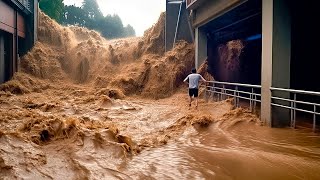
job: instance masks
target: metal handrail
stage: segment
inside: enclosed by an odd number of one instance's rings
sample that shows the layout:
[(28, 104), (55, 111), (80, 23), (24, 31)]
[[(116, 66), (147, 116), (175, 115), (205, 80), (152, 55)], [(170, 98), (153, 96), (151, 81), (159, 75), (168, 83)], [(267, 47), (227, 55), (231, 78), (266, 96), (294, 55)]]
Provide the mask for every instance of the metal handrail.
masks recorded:
[[(293, 93), (293, 99), (289, 98), (284, 98), (275, 96), (271, 96), (271, 100), (272, 99), (283, 101), (290, 102), (290, 106), (283, 105), (278, 103), (271, 103), (271, 105), (280, 107), (285, 108), (290, 110), (290, 124), (292, 128), (295, 128), (296, 126), (296, 111), (304, 112), (308, 113), (313, 114), (313, 132), (317, 131), (316, 130), (316, 115), (320, 115), (320, 113), (317, 112), (317, 107), (320, 107), (320, 104), (316, 103), (301, 101), (300, 99), (298, 102), (296, 94), (302, 94), (316, 96), (320, 96), (320, 92), (311, 91), (299, 90), (292, 89), (280, 88), (271, 87), (270, 90), (273, 91), (278, 91), (290, 93)], [(297, 104), (302, 104), (309, 105), (313, 106), (313, 111), (304, 109), (296, 108)]]
[(320, 92), (311, 91), (299, 90), (291, 89), (279, 88), (271, 87), (270, 90), (281, 91), (290, 92), (300, 94), (304, 94), (313, 95), (320, 96)]
[(254, 85), (248, 84), (234, 83), (227, 82), (217, 81), (205, 81), (208, 83), (223, 84), (228, 85), (241, 86), (246, 87), (261, 88), (261, 85)]
[(285, 108), (298, 111), (305, 112), (313, 114), (313, 113), (317, 115), (320, 115), (320, 113), (311, 111), (310, 110), (306, 110), (298, 108), (293, 108), (289, 106), (282, 105), (278, 104), (272, 103), (270, 104), (272, 105)]
[[(239, 91), (238, 89), (238, 91), (231, 89), (217, 87), (213, 87), (213, 88), (221, 90), (229, 91), (234, 92), (238, 92), (244, 94), (246, 94), (251, 95), (249, 94), (260, 96), (262, 95), (257, 93), (252, 93), (244, 91)], [(209, 91), (213, 92), (214, 91), (208, 90)], [(208, 87), (212, 87), (210, 86), (205, 86)]]
[[(240, 104), (239, 101), (241, 99), (249, 100), (250, 104), (250, 108), (251, 112), (256, 110), (256, 103), (262, 101), (257, 98), (257, 96), (261, 98), (261, 94), (255, 92), (255, 89), (261, 89), (261, 85), (244, 84), (238, 83), (225, 82), (217, 81), (205, 81), (210, 84), (212, 85), (206, 85), (206, 96), (208, 92), (213, 92), (213, 98), (216, 93), (219, 101), (220, 100), (226, 99), (226, 96), (234, 97), (235, 99), (234, 103), (235, 107), (239, 107)], [(250, 90), (249, 91), (239, 90), (237, 89), (239, 88), (250, 88)], [(226, 84), (228, 86), (233, 86), (234, 88), (235, 89), (231, 89), (231, 87), (225, 88)], [(218, 85), (221, 86), (222, 84), (222, 87), (217, 87), (214, 85)], [(244, 96), (244, 94), (249, 95), (249, 98), (248, 96)], [(232, 92), (234, 93), (229, 93)]]
[(290, 102), (294, 102), (302, 104), (311, 105), (313, 105), (320, 106), (320, 104), (307, 102), (301, 101), (296, 101), (289, 99), (277, 97), (270, 97), (273, 99), (285, 101)]

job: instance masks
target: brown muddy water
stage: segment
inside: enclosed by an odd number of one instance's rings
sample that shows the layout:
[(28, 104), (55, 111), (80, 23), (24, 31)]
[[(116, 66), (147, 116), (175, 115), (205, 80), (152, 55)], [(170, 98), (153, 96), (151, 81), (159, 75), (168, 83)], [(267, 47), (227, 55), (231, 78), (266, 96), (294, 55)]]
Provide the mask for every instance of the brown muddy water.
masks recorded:
[[(108, 98), (104, 96), (95, 96), (91, 100), (61, 95), (58, 99), (54, 94), (44, 97), (43, 93), (6, 97), (7, 102), (1, 101), (1, 118), (6, 117), (10, 123), (1, 121), (0, 125), (0, 179), (319, 179), (320, 161), (320, 137), (308, 130), (274, 129), (261, 126), (257, 118), (244, 109), (237, 109), (233, 110), (230, 101), (208, 103), (201, 101), (198, 110), (186, 106), (188, 100), (185, 92), (180, 92), (169, 98), (158, 100), (151, 100), (132, 97), (124, 100)], [(69, 93), (76, 97), (80, 95), (76, 93)], [(35, 123), (34, 119), (42, 120)], [(47, 129), (48, 135), (44, 134)]]
[[(157, 23), (146, 31), (143, 38), (132, 38), (109, 41), (101, 37), (99, 33), (78, 27), (63, 27), (40, 12), (39, 21), (39, 40), (30, 52), (21, 58), (20, 71), (14, 75), (12, 80), (0, 86), (0, 179), (158, 179), (313, 179), (320, 179), (320, 139), (318, 134), (313, 134), (308, 130), (274, 129), (263, 126), (257, 117), (244, 109), (232, 109), (232, 99), (220, 102), (200, 102), (198, 110), (187, 108), (188, 98), (182, 82), (194, 65), (194, 46), (185, 42), (179, 42), (170, 52), (163, 52), (165, 13), (161, 14)], [(207, 71), (204, 63), (199, 71), (207, 80), (214, 79)]]
[[(270, 129), (247, 124), (243, 124), (227, 130), (215, 125), (210, 126), (208, 129), (190, 133), (181, 137), (176, 141), (158, 149), (152, 149), (141, 153), (141, 155), (133, 157), (132, 161), (126, 166), (126, 174), (135, 179), (229, 179), (319, 179), (319, 138), (309, 133), (288, 130)], [(290, 134), (291, 137), (286, 137)]]

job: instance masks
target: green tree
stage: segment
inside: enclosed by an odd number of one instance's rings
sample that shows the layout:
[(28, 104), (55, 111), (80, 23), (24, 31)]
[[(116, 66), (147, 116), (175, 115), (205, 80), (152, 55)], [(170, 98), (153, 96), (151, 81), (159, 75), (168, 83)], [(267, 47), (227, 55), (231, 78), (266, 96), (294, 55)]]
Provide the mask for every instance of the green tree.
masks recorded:
[(125, 27), (124, 28), (124, 34), (122, 34), (126, 37), (129, 37), (136, 36), (136, 34), (134, 28), (129, 24)]
[(77, 7), (72, 5), (70, 6), (65, 6), (64, 14), (62, 19), (62, 23), (68, 25), (75, 25), (84, 27), (98, 31), (105, 37), (110, 39), (115, 38), (126, 37), (131, 36), (135, 36), (135, 31), (131, 25), (124, 27), (121, 19), (118, 15), (114, 14), (115, 15), (108, 15), (104, 17), (100, 10), (96, 0), (84, 0), (81, 7)]
[(107, 15), (105, 18), (99, 21), (99, 25), (97, 28), (98, 32), (99, 30), (103, 36), (107, 38), (115, 38), (124, 37), (124, 29), (121, 18), (117, 15)]
[(70, 6), (65, 6), (65, 10), (64, 15), (62, 19), (62, 23), (68, 25), (85, 26), (85, 12), (82, 8), (72, 5)]
[(63, 0), (42, 0), (39, 2), (39, 6), (42, 11), (50, 17), (60, 23), (62, 18), (64, 14), (64, 5)]
[(91, 29), (95, 29), (98, 24), (97, 22), (102, 19), (103, 19), (103, 15), (96, 0), (84, 0), (82, 6), (83, 11), (84, 9), (85, 15), (85, 26)]

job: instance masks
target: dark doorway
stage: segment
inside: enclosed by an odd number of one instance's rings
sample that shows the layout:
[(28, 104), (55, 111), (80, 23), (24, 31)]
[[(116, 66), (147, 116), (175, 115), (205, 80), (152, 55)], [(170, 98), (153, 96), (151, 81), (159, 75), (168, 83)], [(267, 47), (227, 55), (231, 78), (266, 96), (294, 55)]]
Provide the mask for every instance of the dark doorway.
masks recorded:
[(12, 77), (13, 73), (12, 64), (13, 66), (12, 59), (13, 59), (12, 56), (12, 34), (2, 31), (0, 31), (0, 83), (2, 83), (8, 81)]
[[(320, 86), (319, 69), (320, 65), (319, 54), (319, 45), (320, 39), (318, 30), (315, 26), (316, 20), (315, 13), (318, 9), (317, 1), (308, 1), (308, 3), (303, 3), (295, 1), (288, 1), (291, 13), (291, 67), (290, 71), (291, 75), (290, 77), (291, 83), (291, 89), (303, 90), (310, 91), (315, 91), (320, 92)], [(305, 126), (312, 127), (313, 119), (313, 114), (297, 111), (297, 126)], [(320, 104), (320, 97), (302, 94), (297, 94), (297, 100), (311, 102), (315, 103)], [(312, 111), (314, 111), (314, 107), (310, 105), (297, 104), (297, 108)], [(320, 116), (316, 116), (318, 126), (320, 123)], [(320, 112), (320, 108), (318, 106), (315, 111)]]
[(230, 11), (213, 20), (203, 27), (207, 33), (208, 42), (207, 46), (208, 50), (208, 61), (210, 72), (214, 77), (218, 81), (253, 84), (257, 85), (261, 84), (261, 61), (262, 39), (261, 32), (262, 34), (262, 5), (260, 0), (249, 0)]

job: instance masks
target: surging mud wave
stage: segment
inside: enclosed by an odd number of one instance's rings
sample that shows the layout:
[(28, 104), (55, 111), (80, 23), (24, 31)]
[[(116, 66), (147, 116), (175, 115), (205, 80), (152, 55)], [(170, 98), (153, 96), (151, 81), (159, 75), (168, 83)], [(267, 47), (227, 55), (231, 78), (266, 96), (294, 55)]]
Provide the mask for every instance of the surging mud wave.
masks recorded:
[[(158, 22), (145, 33), (145, 37), (110, 40), (103, 39), (99, 33), (78, 27), (62, 27), (41, 12), (40, 17), (39, 40), (31, 51), (21, 59), (20, 70), (12, 80), (0, 86), (0, 177), (11, 179), (160, 179), (188, 179), (192, 178), (207, 179), (214, 177), (222, 179), (235, 179), (234, 173), (242, 175), (243, 179), (256, 179), (275, 171), (277, 175), (268, 179), (282, 177), (282, 173), (296, 168), (286, 166), (274, 168), (274, 164), (295, 164), (300, 167), (312, 169), (304, 175), (292, 173), (296, 177), (315, 177), (312, 172), (318, 172), (319, 163), (308, 158), (319, 158), (316, 147), (304, 148), (280, 142), (270, 142), (267, 138), (270, 132), (255, 136), (257, 126), (260, 122), (257, 117), (245, 109), (234, 109), (230, 100), (219, 102), (208, 102), (200, 101), (199, 110), (194, 110), (194, 103), (190, 109), (186, 106), (188, 102), (186, 87), (180, 85), (193, 66), (194, 58), (194, 46), (185, 42), (179, 42), (171, 52), (164, 52), (164, 25), (165, 15), (161, 14)], [(204, 63), (198, 71), (209, 80), (213, 79), (206, 71), (208, 65)], [(252, 169), (259, 173), (255, 176), (249, 173), (242, 173)], [(300, 159), (290, 159), (292, 151), (295, 157), (301, 155)], [(249, 129), (254, 129), (254, 133), (248, 134)], [(281, 162), (272, 156), (277, 154)], [(280, 148), (283, 153), (275, 153)], [(271, 149), (269, 153), (266, 149)]]
[[(67, 82), (64, 84), (75, 83), (92, 86), (99, 88), (106, 88), (121, 91), (120, 94), (129, 95), (140, 95), (151, 98), (163, 98), (172, 95), (181, 84), (181, 80), (189, 73), (194, 61), (194, 46), (181, 41), (172, 51), (164, 54), (164, 27), (165, 15), (163, 12), (155, 25), (145, 32), (144, 38), (133, 38), (114, 40), (109, 41), (101, 37), (99, 33), (78, 27), (62, 27), (44, 14), (40, 13), (39, 41), (29, 53), (22, 58), (21, 63), (21, 71), (28, 75), (32, 75), (28, 78), (37, 78), (55, 82), (56, 81)], [(8, 83), (10, 87), (0, 86), (0, 90), (10, 91), (12, 86), (22, 89), (18, 93), (24, 93), (33, 92), (24, 85), (23, 78), (15, 78), (13, 79), (18, 81), (15, 85)]]
[[(0, 177), (34, 178), (54, 178), (61, 179), (65, 177), (82, 178), (97, 178), (118, 177), (127, 178), (124, 174), (117, 170), (119, 165), (125, 162), (128, 155), (139, 153), (145, 146), (142, 141), (134, 141), (131, 135), (125, 126), (118, 123), (118, 119), (129, 116), (121, 113), (135, 112), (139, 114), (139, 107), (134, 107), (125, 101), (119, 101), (126, 96), (136, 95), (146, 98), (156, 99), (171, 96), (179, 87), (183, 79), (191, 69), (194, 57), (193, 45), (181, 41), (171, 52), (164, 53), (164, 27), (165, 13), (161, 14), (158, 22), (146, 32), (144, 38), (135, 38), (108, 40), (101, 37), (99, 33), (78, 27), (62, 27), (44, 14), (40, 13), (38, 41), (30, 52), (21, 58), (20, 71), (14, 75), (12, 80), (0, 86), (0, 145)], [(111, 115), (120, 113), (118, 118)]]

